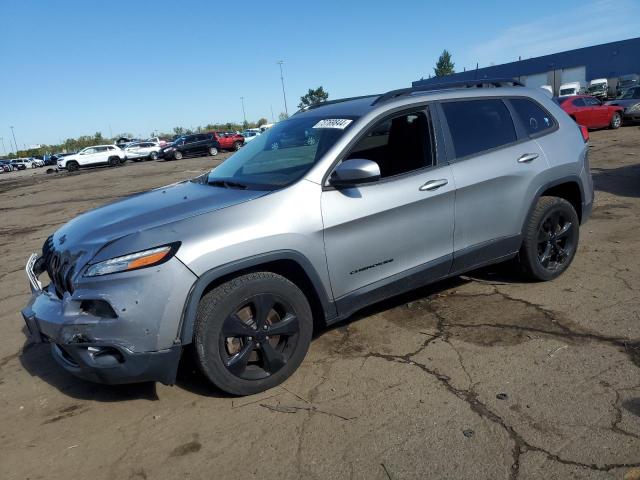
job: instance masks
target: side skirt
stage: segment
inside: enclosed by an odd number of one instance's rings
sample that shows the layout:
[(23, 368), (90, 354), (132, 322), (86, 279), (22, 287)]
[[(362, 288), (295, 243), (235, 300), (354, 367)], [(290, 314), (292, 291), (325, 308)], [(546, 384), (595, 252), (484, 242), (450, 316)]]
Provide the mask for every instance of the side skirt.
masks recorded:
[(336, 299), (334, 303), (338, 312), (338, 316), (327, 320), (327, 325), (331, 325), (347, 318), (358, 310), (387, 299), (436, 282), (460, 275), (466, 272), (512, 259), (518, 254), (521, 242), (521, 235), (511, 236), (471, 247), (397, 274), (369, 285)]

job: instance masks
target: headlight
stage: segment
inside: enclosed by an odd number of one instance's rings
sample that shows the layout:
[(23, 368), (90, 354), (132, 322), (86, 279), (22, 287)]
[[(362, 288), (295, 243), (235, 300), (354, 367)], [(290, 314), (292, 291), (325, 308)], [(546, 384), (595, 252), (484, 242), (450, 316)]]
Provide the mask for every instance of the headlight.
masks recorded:
[(158, 265), (167, 261), (173, 256), (179, 247), (179, 242), (171, 245), (167, 245), (106, 260), (89, 266), (84, 275), (86, 277), (91, 277), (126, 271), (130, 271), (153, 266)]

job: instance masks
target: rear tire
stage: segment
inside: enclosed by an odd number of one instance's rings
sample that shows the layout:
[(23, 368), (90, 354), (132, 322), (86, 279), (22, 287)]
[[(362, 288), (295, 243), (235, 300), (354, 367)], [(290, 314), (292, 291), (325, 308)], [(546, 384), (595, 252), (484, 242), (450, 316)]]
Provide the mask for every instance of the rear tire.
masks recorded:
[(522, 244), (518, 257), (518, 261), (526, 276), (536, 281), (548, 281), (558, 277), (569, 267), (577, 250), (579, 239), (579, 218), (574, 208), (566, 199), (548, 196), (539, 198), (525, 228)]
[(216, 156), (218, 153), (218, 149), (215, 147), (210, 147), (208, 150), (209, 155), (214, 156)]
[(180, 160), (184, 157), (183, 156), (182, 152), (178, 151), (175, 151), (173, 155), (173, 158), (176, 160)]
[(310, 344), (313, 328), (312, 313), (306, 297), (300, 289), (284, 277), (270, 272), (256, 272), (237, 277), (213, 289), (201, 299), (197, 313), (194, 335), (195, 354), (198, 365), (206, 377), (221, 390), (236, 395), (249, 395), (275, 387), (288, 378), (299, 366), (306, 354)]
[(71, 161), (67, 163), (66, 167), (68, 172), (74, 172), (78, 170), (79, 168), (79, 164), (75, 161)]
[(609, 127), (611, 129), (618, 129), (622, 124), (622, 117), (620, 113), (615, 111), (611, 119)]
[(154, 151), (153, 153), (152, 151), (148, 158), (154, 161), (158, 159), (158, 153)]
[(111, 168), (118, 166), (120, 162), (120, 159), (117, 157), (111, 157), (108, 159), (108, 163), (109, 167), (113, 167)]
[(238, 141), (235, 141), (233, 145), (234, 150), (237, 151), (242, 147), (242, 142)]

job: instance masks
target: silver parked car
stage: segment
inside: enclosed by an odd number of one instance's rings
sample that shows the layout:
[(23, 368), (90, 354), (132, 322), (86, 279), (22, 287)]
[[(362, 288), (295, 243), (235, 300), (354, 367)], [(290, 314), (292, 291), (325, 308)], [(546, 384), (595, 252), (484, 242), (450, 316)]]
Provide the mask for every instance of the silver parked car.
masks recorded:
[[(525, 274), (536, 280), (554, 280), (569, 266), (578, 248), (579, 225), (589, 217), (594, 192), (588, 162), (587, 134), (542, 91), (485, 79), (479, 83), (405, 89), (374, 96), (328, 102), (300, 112), (263, 133), (212, 171), (194, 179), (136, 195), (77, 216), (47, 239), (41, 254), (31, 255), (26, 270), (34, 294), (22, 313), (34, 341), (50, 342), (53, 356), (67, 371), (89, 380), (117, 383), (154, 380), (173, 385), (183, 348), (192, 344), (199, 367), (215, 386), (236, 395), (252, 394), (279, 385), (297, 369), (309, 348), (314, 326), (336, 323), (367, 305), (411, 289), (482, 266), (516, 258)], [(313, 136), (315, 142), (281, 142), (282, 138), (303, 139)], [(37, 276), (46, 271), (50, 283), (42, 288)]]

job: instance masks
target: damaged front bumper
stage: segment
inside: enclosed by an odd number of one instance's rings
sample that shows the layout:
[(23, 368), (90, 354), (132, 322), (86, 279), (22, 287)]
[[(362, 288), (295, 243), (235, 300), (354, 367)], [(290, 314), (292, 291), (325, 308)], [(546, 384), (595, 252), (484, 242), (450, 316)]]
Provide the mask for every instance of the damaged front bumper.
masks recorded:
[(115, 384), (157, 381), (170, 385), (174, 383), (182, 349), (177, 334), (184, 302), (195, 277), (182, 263), (175, 258), (160, 266), (126, 273), (88, 279), (77, 286), (73, 293), (67, 292), (60, 298), (51, 284), (43, 288), (33, 268), (38, 258), (34, 253), (26, 264), (26, 272), (33, 295), (22, 312), (32, 343), (51, 343), (53, 357), (57, 363), (70, 373), (84, 379), (100, 383)]

